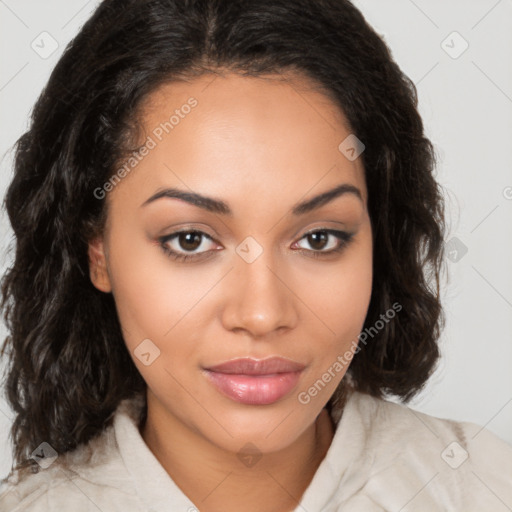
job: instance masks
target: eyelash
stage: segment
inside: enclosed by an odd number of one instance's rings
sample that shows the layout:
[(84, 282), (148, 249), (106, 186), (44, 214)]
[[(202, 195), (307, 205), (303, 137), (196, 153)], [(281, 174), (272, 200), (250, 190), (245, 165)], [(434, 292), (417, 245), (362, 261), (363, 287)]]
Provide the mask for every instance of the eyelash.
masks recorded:
[[(309, 252), (313, 258), (322, 258), (337, 253), (341, 253), (349, 244), (352, 240), (355, 234), (343, 231), (328, 229), (317, 229), (304, 234), (299, 240), (303, 239), (310, 235), (318, 233), (326, 233), (332, 235), (338, 239), (338, 246), (334, 249), (327, 251), (315, 250), (299, 249), (299, 252)], [(208, 239), (213, 241), (212, 237), (205, 233), (197, 230), (182, 230), (159, 238), (158, 243), (160, 247), (167, 256), (176, 261), (184, 262), (189, 260), (202, 258), (204, 254), (208, 254), (209, 250), (203, 253), (185, 254), (179, 253), (169, 248), (167, 242), (176, 238), (181, 234), (199, 234)]]

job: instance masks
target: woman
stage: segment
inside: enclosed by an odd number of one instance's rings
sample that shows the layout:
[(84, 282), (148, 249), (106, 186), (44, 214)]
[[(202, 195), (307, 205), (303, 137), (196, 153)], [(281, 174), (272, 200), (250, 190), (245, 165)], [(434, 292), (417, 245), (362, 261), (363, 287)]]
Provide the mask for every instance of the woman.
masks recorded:
[(35, 107), (31, 127), (18, 141), (14, 175), (5, 203), (16, 238), (16, 259), (2, 280), (3, 305), (10, 334), (3, 347), (9, 358), (7, 396), (16, 414), (12, 430), (16, 466), (2, 488), (0, 509), (23, 511), (58, 510), (189, 511), (480, 510), (512, 505), (512, 448), (477, 425), (434, 418), (384, 400), (393, 395), (406, 402), (422, 388), (439, 358), (437, 343), (443, 323), (439, 289), (443, 258), (444, 212), (441, 190), (434, 178), (434, 150), (424, 135), (414, 86), (394, 63), (386, 46), (349, 1), (105, 0), (65, 51)]

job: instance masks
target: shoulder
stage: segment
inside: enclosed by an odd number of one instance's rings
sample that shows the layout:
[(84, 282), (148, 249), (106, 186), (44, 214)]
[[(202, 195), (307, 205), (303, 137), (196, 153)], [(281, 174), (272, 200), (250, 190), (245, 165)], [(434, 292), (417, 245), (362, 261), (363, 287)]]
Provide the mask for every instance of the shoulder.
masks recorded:
[[(499, 459), (503, 464), (504, 468), (512, 469), (512, 447), (487, 429), (474, 423), (435, 417), (415, 410), (405, 405), (373, 397), (363, 393), (354, 392), (351, 401), (358, 417), (368, 430), (368, 441), (380, 452), (384, 453), (388, 451), (388, 446), (393, 446), (395, 450), (402, 446), (404, 451), (411, 451), (426, 454), (437, 454), (443, 460), (449, 457), (453, 449), (458, 461), (462, 463), (472, 455), (474, 460), (479, 460), (479, 456), (488, 454), (489, 450), (504, 454)], [(454, 444), (467, 451), (468, 458), (464, 458), (462, 452)], [(456, 465), (456, 461), (451, 461), (451, 466)], [(448, 456), (443, 451), (448, 448)]]
[[(355, 392), (350, 399), (351, 416), (364, 432), (365, 452), (371, 454), (371, 475), (365, 485), (365, 492), (375, 500), (386, 500), (389, 495), (389, 489), (393, 489), (393, 507), (409, 504), (407, 510), (421, 510), (429, 506), (442, 506), (444, 510), (475, 510), (479, 509), (506, 510), (512, 507), (512, 447), (483, 427), (469, 422), (460, 422), (434, 417), (414, 410), (406, 406)], [(414, 502), (418, 504), (418, 508), (414, 508)]]
[(85, 445), (80, 446), (73, 451), (62, 455), (57, 455), (56, 459), (48, 465), (44, 464), (37, 473), (22, 474), (18, 471), (12, 472), (0, 485), (0, 510), (14, 512), (39, 512), (51, 510), (67, 510), (71, 503), (75, 512), (98, 510), (143, 510), (142, 505), (138, 505), (139, 501), (128, 474), (118, 453), (116, 442), (112, 427), (108, 427), (104, 432)]

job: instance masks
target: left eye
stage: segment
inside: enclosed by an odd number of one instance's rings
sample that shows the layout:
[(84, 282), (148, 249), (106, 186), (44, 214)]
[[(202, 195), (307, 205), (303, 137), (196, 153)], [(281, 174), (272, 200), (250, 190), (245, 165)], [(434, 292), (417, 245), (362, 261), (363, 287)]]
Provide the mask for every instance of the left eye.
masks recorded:
[(303, 247), (300, 248), (317, 252), (335, 252), (347, 243), (351, 239), (352, 235), (346, 232), (334, 230), (318, 230), (305, 234), (298, 243), (303, 240), (307, 242), (311, 248)]

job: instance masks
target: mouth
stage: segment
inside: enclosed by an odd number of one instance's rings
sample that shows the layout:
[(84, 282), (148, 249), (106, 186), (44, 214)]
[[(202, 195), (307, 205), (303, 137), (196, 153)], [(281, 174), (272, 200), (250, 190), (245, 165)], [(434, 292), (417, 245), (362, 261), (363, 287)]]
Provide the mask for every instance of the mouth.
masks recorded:
[(250, 358), (235, 359), (204, 369), (208, 381), (221, 393), (236, 402), (251, 405), (265, 405), (274, 403), (287, 395), (296, 387), (305, 366), (290, 360), (278, 357), (267, 358), (269, 359), (257, 360)]

